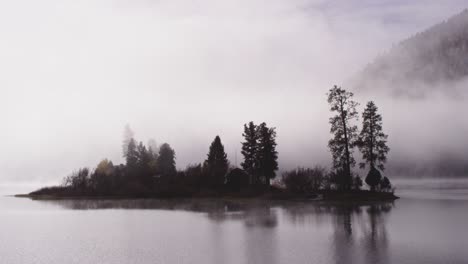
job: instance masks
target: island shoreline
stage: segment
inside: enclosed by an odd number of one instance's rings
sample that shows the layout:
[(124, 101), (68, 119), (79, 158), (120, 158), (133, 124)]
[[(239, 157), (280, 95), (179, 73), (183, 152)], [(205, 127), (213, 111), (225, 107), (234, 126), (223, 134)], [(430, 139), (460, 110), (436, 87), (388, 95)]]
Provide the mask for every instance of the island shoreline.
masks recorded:
[(231, 200), (246, 201), (273, 201), (328, 202), (391, 202), (401, 198), (390, 192), (375, 192), (366, 190), (352, 191), (345, 192), (332, 190), (333, 191), (319, 191), (315, 193), (299, 195), (300, 194), (292, 194), (284, 191), (266, 192), (261, 194), (249, 195), (231, 194), (205, 195), (185, 195), (177, 196), (155, 195), (94, 195), (90, 194), (82, 195), (60, 195), (52, 193), (48, 194), (17, 194), (12, 196), (18, 198), (28, 198), (34, 200), (117, 200), (140, 199), (176, 200), (181, 199), (200, 200), (227, 201)]

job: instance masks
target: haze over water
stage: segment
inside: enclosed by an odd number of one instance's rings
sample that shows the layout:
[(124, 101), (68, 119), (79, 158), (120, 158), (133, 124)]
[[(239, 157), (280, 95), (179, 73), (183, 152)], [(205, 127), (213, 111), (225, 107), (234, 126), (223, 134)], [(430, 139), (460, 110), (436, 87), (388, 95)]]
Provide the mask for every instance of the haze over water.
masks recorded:
[[(300, 166), (331, 165), (327, 144), (330, 138), (328, 119), (330, 115), (325, 94), (335, 83), (349, 89), (348, 81), (376, 58), (401, 41), (466, 9), (466, 0), (359, 1), (355, 0), (276, 0), (200, 1), (166, 0), (159, 1), (93, 0), (74, 1), (52, 0), (41, 1), (19, 0), (0, 3), (0, 31), (3, 41), (0, 45), (1, 92), (0, 115), (4, 128), (0, 130), (0, 136), (5, 139), (0, 156), (0, 183), (58, 182), (78, 167), (92, 167), (105, 157), (118, 164), (123, 162), (121, 148), (123, 128), (128, 122), (135, 132), (136, 139), (145, 143), (152, 137), (159, 143), (169, 142), (176, 152), (178, 169), (203, 161), (209, 144), (215, 135), (220, 135), (232, 164), (237, 154), (241, 163), (240, 145), (243, 124), (250, 121), (265, 122), (278, 129), (279, 169), (284, 170)], [(466, 92), (451, 98), (431, 93), (431, 86), (421, 90), (404, 86), (409, 93), (424, 92), (426, 99), (396, 99), (386, 94), (356, 91), (361, 111), (367, 100), (375, 100), (383, 116), (385, 132), (389, 134), (389, 168), (403, 161), (429, 163), (440, 156), (467, 157), (464, 145), (468, 123), (460, 113), (466, 110)], [(451, 85), (444, 85), (444, 91), (451, 91)]]
[[(41, 1), (0, 1), (0, 92), (0, 136), (3, 140), (0, 149), (0, 264), (52, 264), (75, 263), (83, 264), (224, 263), (242, 264), (283, 263), (353, 264), (468, 263), (468, 181), (467, 177), (468, 114), (468, 52), (468, 13), (466, 0), (394, 0), (390, 1), (352, 0), (210, 0), (196, 1), (174, 0), (49, 0)], [(351, 169), (365, 180), (368, 171), (350, 167), (349, 142), (344, 143), (329, 118), (335, 116), (325, 94), (336, 84), (354, 93), (360, 118), (368, 101), (376, 101), (390, 149), (383, 176), (388, 177), (362, 187), (390, 191), (393, 183), (400, 199), (390, 203), (347, 203), (294, 200), (280, 202), (251, 199), (225, 200), (232, 190), (241, 197), (275, 175), (288, 189), (269, 188), (254, 194), (290, 197), (314, 197), (329, 192), (333, 184), (339, 197), (347, 197), (349, 187), (359, 188), (358, 179), (352, 178)], [(312, 175), (321, 188), (305, 188), (313, 182), (288, 185), (288, 169), (323, 166), (332, 173), (317, 168), (298, 178)], [(36, 200), (4, 196), (32, 191), (63, 182), (61, 188), (42, 189), (42, 194), (74, 195), (74, 200)], [(82, 197), (125, 194), (129, 197), (206, 196), (214, 193), (213, 199), (159, 199), (91, 200)], [(241, 145), (244, 124), (267, 122), (252, 133), (262, 143)], [(253, 162), (242, 171), (228, 169), (245, 163), (242, 146), (252, 149)], [(452, 78), (413, 84), (414, 71), (424, 77), (448, 76)], [(333, 157), (336, 163), (345, 144), (346, 166), (331, 166)], [(365, 89), (352, 81), (362, 75), (363, 83), (375, 79), (377, 84)], [(121, 134), (127, 123), (134, 132), (134, 138)], [(363, 118), (349, 123), (365, 132)], [(222, 158), (205, 162), (208, 150)], [(389, 87), (380, 84), (382, 76), (391, 76)], [(364, 152), (354, 148), (354, 157), (360, 162)], [(391, 195), (360, 192), (370, 197), (387, 197)], [(444, 175), (439, 179), (421, 179), (417, 176)], [(370, 139), (370, 147), (386, 145), (381, 135), (380, 145)], [(354, 113), (341, 108), (341, 118)], [(418, 179), (401, 180), (396, 177), (410, 175)], [(404, 76), (398, 86), (392, 76)], [(335, 135), (337, 140), (328, 149), (327, 144)], [(348, 178), (340, 182), (344, 167)]]
[(0, 197), (0, 238), (0, 255), (3, 263), (36, 263), (40, 264), (73, 263), (277, 263), (466, 263), (467, 258), (468, 230), (465, 223), (468, 218), (468, 180), (427, 180), (415, 187), (414, 181), (398, 181), (397, 185), (401, 199), (389, 204), (329, 204), (305, 202), (236, 202), (175, 200), (171, 201), (151, 200), (92, 201), (86, 200), (38, 201), (9, 197)]

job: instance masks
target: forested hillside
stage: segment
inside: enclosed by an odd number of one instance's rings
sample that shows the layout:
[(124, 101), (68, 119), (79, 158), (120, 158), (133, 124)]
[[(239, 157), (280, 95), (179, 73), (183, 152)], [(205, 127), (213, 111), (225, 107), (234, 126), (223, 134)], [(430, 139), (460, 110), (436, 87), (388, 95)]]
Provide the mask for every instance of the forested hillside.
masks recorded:
[(448, 82), (457, 82), (468, 77), (468, 9), (461, 13), (452, 17), (447, 20), (411, 37), (397, 45), (368, 65), (358, 77), (355, 84), (357, 89), (390, 89), (394, 92), (405, 92), (409, 87), (417, 85), (421, 86), (425, 86), (429, 84), (434, 87), (441, 87), (445, 89), (444, 84)]

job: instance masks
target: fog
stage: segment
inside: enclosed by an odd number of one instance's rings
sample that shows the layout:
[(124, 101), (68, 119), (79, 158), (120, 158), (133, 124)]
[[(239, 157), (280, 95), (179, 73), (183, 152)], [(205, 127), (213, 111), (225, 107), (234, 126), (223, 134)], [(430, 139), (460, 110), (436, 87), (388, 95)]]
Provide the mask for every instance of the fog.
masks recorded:
[[(467, 8), (465, 0), (390, 1), (324, 0), (240, 0), (236, 1), (214, 0), (197, 1), (163, 0), (156, 1), (92, 0), (73, 1), (69, 0), (20, 1), (0, 2), (0, 71), (0, 117), (2, 121), (0, 161), (0, 182), (58, 182), (73, 169), (84, 166), (93, 167), (101, 158), (108, 158), (117, 163), (122, 162), (121, 145), (124, 125), (129, 124), (135, 132), (136, 139), (144, 142), (153, 137), (158, 143), (169, 142), (176, 152), (178, 169), (203, 160), (214, 137), (220, 135), (232, 164), (236, 162), (235, 153), (239, 152), (243, 124), (251, 120), (277, 127), (280, 169), (318, 164), (329, 165), (331, 157), (326, 146), (329, 138), (328, 111), (325, 94), (332, 85), (345, 83), (369, 62), (405, 38)], [(390, 163), (408, 159), (429, 160), (441, 154), (434, 150), (448, 149), (454, 153), (463, 153), (463, 145), (456, 141), (468, 132), (468, 119), (453, 117), (455, 110), (467, 111), (465, 98), (437, 93), (429, 94), (422, 98), (396, 98), (380, 92), (367, 92), (357, 96), (363, 106), (368, 99), (374, 99), (382, 111), (391, 149)], [(451, 117), (448, 130), (442, 122)], [(237, 164), (241, 163), (241, 155), (237, 154)], [(413, 130), (422, 127), (423, 132)]]

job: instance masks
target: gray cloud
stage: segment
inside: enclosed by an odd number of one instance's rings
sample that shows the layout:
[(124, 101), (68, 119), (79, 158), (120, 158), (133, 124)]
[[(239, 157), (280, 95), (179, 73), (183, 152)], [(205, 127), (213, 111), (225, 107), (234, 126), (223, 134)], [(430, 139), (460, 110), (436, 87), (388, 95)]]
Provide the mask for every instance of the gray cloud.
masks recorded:
[[(378, 1), (323, 1), (319, 0), (189, 1), (66, 1), (51, 0), (41, 1), (22, 0), (0, 3), (0, 71), (0, 85), (2, 93), (0, 100), (0, 115), (3, 125), (0, 135), (4, 140), (0, 153), (0, 182), (17, 181), (57, 181), (75, 167), (92, 166), (105, 157), (121, 162), (120, 143), (124, 124), (131, 123), (138, 139), (144, 141), (153, 136), (159, 143), (168, 141), (175, 149), (179, 168), (203, 160), (209, 144), (216, 134), (221, 134), (230, 158), (234, 163), (234, 152), (240, 148), (242, 124), (250, 120), (266, 122), (278, 128), (280, 163), (283, 168), (314, 163), (327, 163), (329, 159), (326, 144), (328, 137), (328, 110), (324, 94), (335, 83), (343, 83), (377, 55), (402, 39), (464, 9), (465, 1)], [(407, 115), (396, 111), (392, 117), (392, 101), (381, 106), (389, 122), (391, 138), (404, 134), (396, 115)]]

